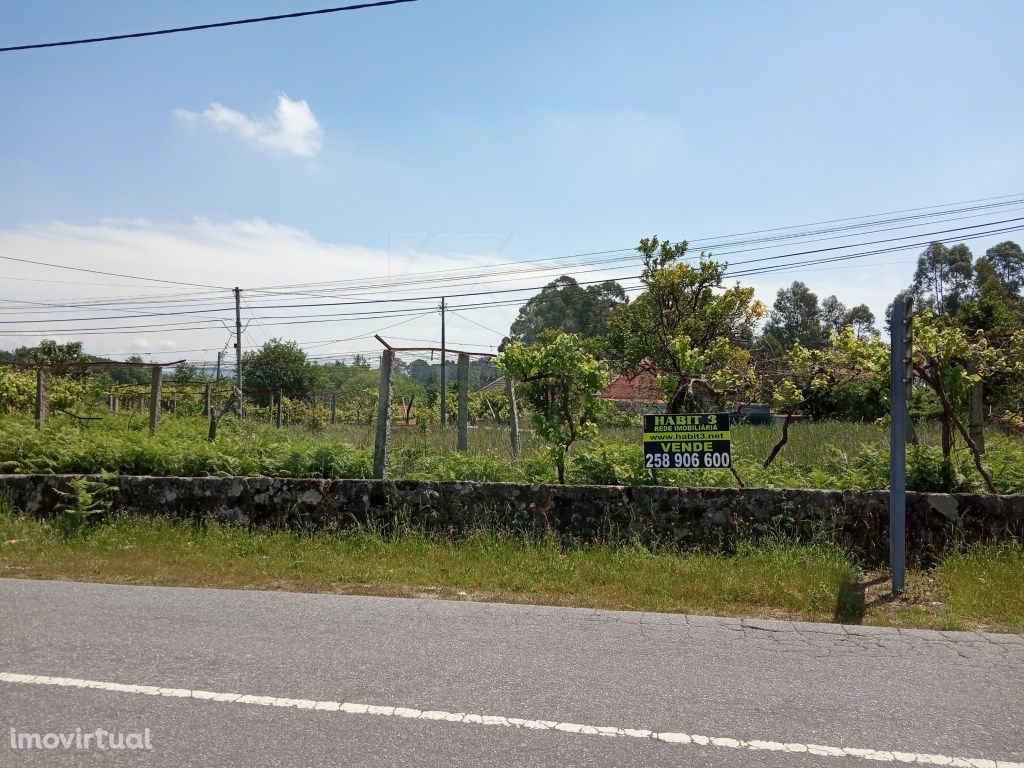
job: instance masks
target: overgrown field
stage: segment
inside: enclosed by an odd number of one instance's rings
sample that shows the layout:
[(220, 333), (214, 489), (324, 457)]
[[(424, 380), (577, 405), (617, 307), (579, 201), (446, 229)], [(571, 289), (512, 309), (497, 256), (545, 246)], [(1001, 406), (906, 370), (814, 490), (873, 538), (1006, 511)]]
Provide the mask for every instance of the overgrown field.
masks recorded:
[[(37, 433), (30, 418), (14, 414), (0, 415), (0, 473), (110, 473), (195, 476), (210, 475), (259, 475), (288, 477), (365, 478), (371, 475), (373, 431), (367, 426), (340, 426), (311, 431), (301, 425), (278, 430), (266, 423), (224, 418), (216, 443), (206, 441), (207, 425), (203, 419), (165, 414), (158, 435), (150, 436), (144, 419), (108, 416), (99, 421), (79, 421), (58, 412), (45, 431)], [(761, 464), (780, 434), (776, 426), (734, 426), (733, 463), (747, 486), (793, 488), (882, 489), (888, 486), (888, 433), (875, 424), (820, 422), (792, 425), (789, 443), (769, 469)], [(524, 432), (523, 457), (513, 460), (506, 429), (479, 427), (470, 430), (470, 451), (464, 454), (455, 451), (455, 432), (395, 425), (390, 473), (396, 478), (554, 483), (556, 469), (545, 446), (529, 431)], [(655, 476), (642, 466), (640, 427), (604, 427), (598, 438), (577, 444), (569, 456), (567, 481), (584, 484), (653, 484), (733, 487), (737, 480), (724, 470), (662, 470)], [(921, 447), (910, 447), (908, 486), (911, 490), (983, 492), (984, 488), (966, 450), (955, 451), (952, 472), (943, 469), (936, 428), (920, 426)], [(1024, 440), (991, 434), (985, 460), (1001, 493), (1024, 493)]]
[(384, 533), (363, 528), (340, 534), (297, 535), (279, 532), (255, 531), (213, 523), (198, 526), (159, 519), (116, 517), (82, 526), (80, 519), (41, 521), (4, 510), (0, 503), (0, 577), (73, 579), (113, 583), (291, 590), (405, 596), (419, 596), (670, 612), (687, 612), (960, 629), (1024, 630), (1024, 552), (1018, 543), (948, 554), (933, 572), (911, 572), (908, 596), (894, 603), (875, 599), (864, 585), (885, 589), (884, 574), (865, 573), (842, 549), (826, 541), (802, 546), (783, 542), (742, 548), (734, 555), (659, 551), (622, 543), (577, 547), (563, 546), (553, 540), (529, 540), (482, 530), (461, 539), (433, 537), (407, 529)]

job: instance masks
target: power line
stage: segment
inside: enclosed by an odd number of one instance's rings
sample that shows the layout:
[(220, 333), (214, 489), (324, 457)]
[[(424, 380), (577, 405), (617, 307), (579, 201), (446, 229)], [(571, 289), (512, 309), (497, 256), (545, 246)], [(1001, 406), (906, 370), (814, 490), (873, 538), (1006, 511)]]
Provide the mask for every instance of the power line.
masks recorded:
[[(54, 312), (64, 311), (64, 307), (77, 307), (88, 310), (90, 305), (102, 305), (103, 309), (121, 312), (126, 310), (115, 309), (114, 305), (123, 305), (144, 303), (147, 309), (181, 304), (212, 303), (219, 300), (212, 296), (205, 300), (195, 293), (179, 293), (155, 296), (149, 295), (130, 297), (118, 297), (102, 298), (69, 303), (33, 302), (22, 301), (16, 302), (56, 308)], [(908, 211), (933, 210), (933, 213), (917, 216), (905, 217), (902, 219), (875, 220), (852, 226), (857, 228), (926, 217), (947, 216), (952, 213), (973, 212), (966, 216), (939, 219), (933, 223), (941, 223), (979, 216), (978, 210), (1011, 205), (1024, 202), (1024, 198), (1013, 195), (1000, 196), (950, 204), (904, 209)], [(562, 269), (560, 265), (553, 265), (549, 267), (537, 268), (504, 268), (497, 270), (489, 270), (492, 274), (478, 272), (469, 274), (438, 277), (439, 272), (470, 272), (477, 268), (465, 267), (434, 271), (425, 279), (405, 279), (400, 282), (407, 285), (416, 284), (434, 284), (443, 282), (447, 285), (456, 280), (479, 280), (488, 277), (494, 280), (503, 279), (529, 279), (529, 277), (509, 278), (512, 274), (534, 274)], [(254, 291), (269, 296), (291, 295), (328, 298), (340, 298), (337, 289), (331, 289), (331, 294), (324, 289), (301, 292), (297, 291), (279, 291), (278, 288), (284, 289), (292, 286), (272, 286)], [(630, 256), (620, 256), (609, 259), (601, 259), (584, 262), (577, 261), (572, 266), (593, 265), (604, 263), (616, 263), (635, 258), (633, 254), (634, 249), (619, 249), (593, 252), (589, 254), (578, 254), (567, 258), (571, 259), (594, 255), (629, 252)], [(380, 284), (375, 278), (368, 278), (361, 281), (346, 281), (352, 291), (357, 290), (365, 295), (365, 289), (375, 287)], [(770, 245), (759, 248), (751, 248), (728, 251), (717, 251), (715, 255), (720, 256), (759, 250), (777, 246)], [(754, 243), (761, 240), (734, 241), (729, 242), (712, 243), (705, 247), (716, 248), (720, 245), (734, 245)], [(950, 206), (989, 201), (1000, 200), (1001, 202), (956, 209)], [(832, 220), (840, 222), (845, 221), (866, 219), (889, 214), (876, 214)], [(863, 233), (882, 232), (916, 225), (903, 223), (903, 225), (871, 230)], [(552, 263), (557, 260), (553, 256), (544, 259), (521, 262), (515, 262), (516, 266), (524, 264), (543, 262)], [(792, 232), (785, 237), (805, 237), (816, 233), (811, 231)], [(821, 240), (836, 239), (847, 235), (838, 235), (833, 237), (818, 238), (802, 241), (807, 243)], [(780, 231), (809, 225), (794, 225), (789, 227), (782, 227), (764, 231)], [(12, 308), (0, 308), (0, 313), (18, 311), (21, 315), (27, 312)], [(270, 305), (246, 303), (250, 309), (259, 309)], [(295, 286), (310, 285), (332, 285), (335, 281), (325, 283), (295, 284)], [(846, 229), (845, 226), (828, 230), (818, 230), (818, 233)], [(862, 244), (848, 244), (836, 248), (848, 248), (857, 247)], [(224, 288), (216, 288), (204, 293), (213, 294)], [(393, 284), (389, 289), (389, 293), (404, 292), (400, 290), (395, 291)], [(708, 239), (690, 241), (691, 243), (704, 242)], [(725, 238), (734, 238), (740, 235), (729, 235)], [(603, 271), (599, 269), (589, 269), (590, 272)], [(574, 274), (580, 274), (580, 270), (575, 270)], [(926, 236), (924, 235), (913, 235), (907, 237)], [(905, 211), (895, 211), (889, 213), (900, 213)], [(203, 311), (216, 311), (215, 308)], [(690, 255), (691, 260), (698, 257)], [(774, 238), (762, 238), (769, 241)], [(416, 300), (412, 297), (408, 300)]]
[(52, 42), (0, 47), (0, 53), (25, 50), (59, 47), (165, 35), (178, 33), (251, 24), (310, 16), (386, 6), (412, 2), (417, 0), (380, 0), (374, 2), (281, 14), (237, 20), (163, 29), (152, 31)]
[(11, 261), (74, 271), (93, 274), (169, 284), (202, 288), (209, 288), (223, 290), (228, 290), (220, 286), (216, 286), (148, 277), (83, 268), (9, 256), (0, 256), (2, 260)]
[[(878, 249), (787, 264), (766, 265), (737, 271), (726, 271), (726, 276), (733, 277), (766, 274), (802, 266), (857, 259), (872, 255), (915, 249), (937, 241), (970, 240), (1024, 229), (1022, 225), (966, 235), (935, 239)], [(349, 312), (324, 315), (314, 319), (296, 319), (296, 315), (266, 316), (260, 318), (268, 324), (280, 326), (388, 318), (423, 312), (424, 306), (410, 308), (361, 312)], [(91, 327), (83, 329), (67, 329), (45, 332), (29, 332), (5, 331), (6, 336), (31, 336), (81, 334), (90, 334), (103, 331), (124, 333), (149, 332), (153, 330), (199, 330), (214, 327), (219, 322), (211, 318), (205, 322), (214, 324), (175, 327), (177, 323), (136, 326)], [(522, 303), (521, 299), (479, 302), (450, 306), (454, 310), (463, 310), (517, 305)], [(304, 308), (324, 306), (342, 306), (385, 303), (389, 300), (313, 304), (269, 306), (264, 308)], [(454, 296), (464, 298), (521, 292), (538, 289), (524, 288), (471, 292)], [(806, 255), (834, 250), (834, 247), (794, 253), (787, 256)], [(619, 281), (638, 280), (641, 275), (627, 275), (609, 279)], [(736, 263), (740, 264), (760, 262), (783, 257), (763, 257)], [(907, 238), (891, 238), (886, 240), (870, 241), (859, 245), (869, 245)], [(607, 281), (606, 280), (577, 281), (579, 285), (595, 284)], [(638, 290), (640, 286), (626, 289)], [(990, 225), (1003, 222), (989, 222)], [(94, 320), (100, 318), (84, 318)]]
[[(732, 265), (738, 265), (777, 260), (917, 238), (933, 238), (940, 235), (1024, 221), (1024, 216), (1007, 219), (944, 229), (931, 232), (807, 250), (737, 261)], [(0, 320), (0, 324), (69, 323), (98, 320), (137, 319), (141, 318), (222, 313), (229, 310), (221, 308), (141, 313), (131, 315), (97, 316), (85, 318), (22, 320)], [(306, 309), (327, 307), (390, 304), (418, 301), (423, 302), (437, 300), (441, 296), (419, 296), (404, 298), (375, 298), (352, 301), (328, 302), (316, 302), (256, 305), (256, 309)], [(491, 295), (528, 292), (540, 290), (544, 287), (531, 286), (529, 287), (496, 289), (446, 294), (450, 298), (468, 298)], [(952, 239), (967, 239), (1018, 230), (1019, 226), (991, 230), (965, 238), (961, 236)], [(925, 240), (911, 247), (927, 246), (929, 240)], [(605, 281), (577, 281), (581, 284)], [(247, 305), (250, 312), (254, 309)], [(425, 309), (417, 306), (416, 310)]]
[[(796, 225), (752, 232), (688, 240), (688, 244), (693, 246), (699, 243), (702, 249), (707, 250), (777, 240), (781, 238), (775, 236), (742, 241), (730, 240), (748, 234), (755, 234), (759, 232), (774, 232), (815, 226), (828, 223), (870, 219), (876, 219), (881, 216), (939, 208), (948, 209), (931, 213), (894, 219), (868, 221), (860, 224), (827, 229), (793, 232), (781, 239), (803, 238), (817, 234), (844, 231), (878, 225), (912, 220), (927, 219), (961, 213), (974, 212), (1024, 203), (1024, 196), (1017, 194), (941, 205), (907, 209), (900, 211), (860, 216), (801, 225)], [(515, 262), (515, 265), (543, 263), (552, 263), (551, 270), (559, 269), (559, 263), (596, 256), (606, 256), (610, 254), (628, 254), (623, 256), (610, 259), (602, 259), (588, 263), (599, 263), (616, 262), (635, 257), (636, 247), (578, 253), (567, 257), (550, 257)], [(360, 290), (371, 278), (358, 281), (334, 281), (258, 287), (250, 289), (251, 292), (302, 295), (318, 295), (326, 291), (312, 291), (304, 293), (282, 289), (328, 285), (342, 283), (352, 286), (353, 291)], [(412, 273), (406, 278), (413, 278), (419, 275), (429, 276), (426, 280), (404, 279), (397, 281), (397, 285), (455, 279), (479, 279), (480, 271), (461, 277), (436, 278), (437, 274), (464, 273), (480, 269), (475, 267), (458, 267), (448, 269), (417, 273)], [(1003, 200), (1003, 202), (964, 208), (951, 208), (954, 206), (987, 201), (988, 200)], [(728, 253), (738, 253), (744, 251), (731, 251)], [(573, 267), (582, 263), (576, 261)], [(394, 280), (388, 290), (395, 285)], [(1009, 201), (1005, 198), (1016, 198)], [(895, 229), (906, 227), (891, 227)], [(951, 221), (956, 219), (942, 219)]]

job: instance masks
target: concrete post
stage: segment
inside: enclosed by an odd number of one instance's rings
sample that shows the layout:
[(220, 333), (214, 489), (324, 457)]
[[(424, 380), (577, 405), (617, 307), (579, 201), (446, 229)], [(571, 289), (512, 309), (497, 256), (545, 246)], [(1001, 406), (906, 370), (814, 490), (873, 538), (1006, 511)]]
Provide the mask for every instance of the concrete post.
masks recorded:
[(212, 408), (212, 384), (206, 383), (204, 390), (203, 418), (208, 418), (211, 416)]
[(983, 401), (984, 395), (983, 382), (976, 382), (969, 391), (969, 434), (981, 454), (985, 454), (984, 412)]
[(331, 395), (330, 418), (330, 422), (332, 426), (337, 424), (337, 394), (334, 390)]
[(461, 352), (458, 356), (457, 371), (459, 389), (458, 396), (458, 451), (468, 451), (468, 425), (469, 411), (468, 407), (469, 391), (469, 355)]
[(115, 393), (111, 397), (111, 409), (113, 414), (117, 414), (119, 411), (119, 398)]
[(152, 376), (151, 381), (150, 408), (150, 433), (155, 434), (159, 427), (161, 402), (162, 370), (160, 366), (152, 366), (151, 371)]
[(278, 429), (282, 427), (282, 421), (283, 395), (281, 390), (277, 390), (274, 397), (275, 405), (275, 425)]
[(394, 352), (387, 348), (381, 355), (377, 426), (375, 441), (373, 469), (373, 478), (378, 479), (384, 479), (387, 473), (391, 424), (392, 382), (392, 371), (394, 356)]
[(521, 454), (521, 445), (519, 431), (515, 384), (511, 376), (505, 375), (506, 393), (509, 405), (510, 432), (510, 436), (512, 455), (515, 458), (519, 458)]
[(37, 387), (35, 407), (35, 423), (37, 431), (45, 428), (48, 422), (49, 410), (49, 393), (50, 389), (49, 370), (45, 368), (39, 368), (37, 371)]

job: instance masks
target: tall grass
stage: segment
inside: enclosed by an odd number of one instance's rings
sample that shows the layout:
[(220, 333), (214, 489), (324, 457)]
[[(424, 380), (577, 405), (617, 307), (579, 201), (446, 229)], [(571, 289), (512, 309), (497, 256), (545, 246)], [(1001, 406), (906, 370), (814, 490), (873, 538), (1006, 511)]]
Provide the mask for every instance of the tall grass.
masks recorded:
[(365, 527), (342, 532), (307, 535), (246, 529), (212, 522), (198, 526), (164, 519), (114, 516), (68, 531), (57, 520), (43, 521), (15, 513), (0, 499), (0, 577), (86, 580), (109, 583), (241, 588), (455, 598), (616, 609), (850, 621), (901, 626), (1024, 631), (1024, 550), (1018, 542), (948, 553), (930, 574), (911, 572), (911, 596), (895, 603), (868, 604), (862, 585), (885, 580), (877, 574), (864, 574), (844, 551), (826, 541), (799, 545), (778, 540), (757, 546), (741, 546), (736, 554), (687, 553), (610, 543), (581, 547), (481, 530), (460, 538), (437, 537), (403, 527), (385, 532)]
[(117, 583), (354, 592), (387, 595), (431, 595), (548, 604), (656, 611), (785, 615), (810, 619), (831, 619), (859, 573), (840, 549), (825, 544), (806, 546), (779, 544), (743, 549), (737, 555), (687, 554), (654, 551), (638, 546), (599, 545), (582, 548), (564, 547), (554, 540), (529, 540), (482, 530), (460, 539), (440, 538), (406, 529), (387, 534), (367, 528), (308, 536), (266, 531), (253, 532), (214, 523), (196, 526), (159, 519), (116, 517), (72, 538), (62, 534), (55, 524), (0, 511), (0, 576), (75, 579)]
[(1024, 627), (1024, 546), (1018, 541), (1010, 541), (1001, 544), (982, 546), (948, 554), (941, 562), (935, 573), (939, 594), (946, 603), (948, 617), (954, 624), (989, 624), (999, 627), (1011, 626)]

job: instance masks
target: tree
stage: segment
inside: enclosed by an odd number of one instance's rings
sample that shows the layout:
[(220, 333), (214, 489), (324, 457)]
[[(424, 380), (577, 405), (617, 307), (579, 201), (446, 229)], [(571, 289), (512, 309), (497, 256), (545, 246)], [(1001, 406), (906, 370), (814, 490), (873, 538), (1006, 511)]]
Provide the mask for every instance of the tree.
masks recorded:
[[(878, 333), (874, 326), (875, 320), (875, 316), (866, 304), (861, 304), (854, 307), (847, 312), (844, 323), (844, 327), (851, 327), (855, 335), (859, 338), (875, 335)], [(840, 331), (843, 329), (836, 329)]]
[(509, 337), (503, 341), (503, 346), (510, 341), (521, 341), (527, 344), (537, 343), (543, 331), (548, 330), (575, 334), (584, 339), (593, 339), (606, 334), (608, 321), (613, 310), (627, 301), (624, 289), (616, 281), (608, 281), (582, 288), (573, 277), (561, 276), (543, 288), (540, 293), (532, 297), (520, 310), (510, 329)]
[(617, 307), (612, 314), (606, 348), (621, 370), (649, 369), (658, 374), (669, 401), (668, 413), (680, 413), (686, 405), (695, 408), (706, 402), (721, 403), (730, 397), (740, 397), (750, 375), (750, 355), (747, 349), (757, 320), (765, 314), (764, 306), (754, 299), (754, 288), (724, 285), (725, 266), (703, 253), (697, 266), (683, 261), (688, 247), (685, 241), (673, 244), (655, 237), (642, 240), (637, 250), (643, 257), (644, 266), (641, 278), (645, 291), (631, 303)]
[(832, 332), (828, 345), (821, 349), (808, 349), (797, 343), (792, 346), (781, 365), (769, 372), (762, 371), (760, 378), (762, 402), (771, 402), (775, 411), (784, 414), (781, 438), (770, 451), (764, 462), (765, 468), (771, 464), (788, 441), (788, 431), (795, 414), (816, 395), (833, 390), (838, 384), (857, 380), (884, 379), (888, 376), (889, 351), (877, 336), (858, 337), (851, 327), (845, 327), (841, 333)]
[(437, 373), (429, 362), (423, 359), (416, 359), (409, 364), (408, 371), (408, 375), (413, 379), (421, 384), (426, 385), (429, 383), (434, 382), (437, 377)]
[(504, 373), (519, 382), (519, 392), (531, 409), (533, 421), (538, 434), (549, 443), (557, 469), (559, 483), (565, 483), (565, 459), (573, 444), (578, 440), (596, 434), (596, 420), (609, 404), (596, 397), (609, 383), (608, 366), (585, 351), (581, 338), (572, 334), (562, 334), (551, 342), (527, 346), (520, 342), (514, 342), (496, 358), (495, 363)]
[(203, 382), (209, 380), (209, 376), (192, 364), (186, 363), (182, 363), (176, 367), (171, 377), (174, 382), (178, 384), (189, 384)]
[(955, 314), (962, 302), (970, 296), (974, 271), (973, 256), (968, 246), (960, 244), (947, 248), (942, 242), (931, 242), (919, 257), (912, 284), (912, 289), (915, 295), (915, 304), (943, 315)]
[(12, 357), (13, 361), (32, 363), (44, 365), (61, 365), (88, 362), (94, 358), (84, 352), (82, 342), (69, 342), (63, 343), (50, 339), (44, 339), (35, 347), (20, 347), (14, 351)]
[[(109, 376), (115, 384), (149, 384), (151, 377), (150, 371), (145, 368), (130, 366), (123, 367), (115, 367), (108, 369)], [(140, 364), (145, 362), (140, 355), (131, 355), (126, 358), (126, 362)]]
[(827, 338), (827, 332), (822, 329), (822, 310), (819, 305), (817, 296), (801, 281), (794, 281), (789, 288), (779, 289), (769, 320), (765, 325), (764, 333), (776, 338), (785, 349), (797, 342), (806, 348), (819, 348)]
[(1006, 283), (987, 256), (979, 259), (975, 266), (975, 290), (972, 298), (961, 303), (957, 313), (957, 322), (966, 329), (972, 331), (981, 331), (987, 334), (1011, 335), (1021, 324), (1021, 300), (1013, 295), (1011, 286)]
[(845, 306), (834, 294), (825, 298), (821, 304), (820, 318), (819, 322), (823, 332), (826, 336), (833, 332), (840, 333), (848, 324), (848, 318), (849, 312)]
[(1014, 298), (1019, 298), (1024, 284), (1024, 251), (1019, 244), (1010, 241), (1004, 241), (988, 249), (984, 258), (994, 269), (999, 278)]
[(243, 359), (243, 368), (246, 393), (252, 392), (254, 399), (263, 406), (269, 404), (279, 389), (285, 397), (298, 398), (306, 396), (312, 388), (313, 374), (305, 352), (293, 341), (283, 341), (277, 337), (268, 341), (256, 351), (246, 353)]
[(1020, 376), (1024, 371), (1024, 331), (1017, 330), (1005, 344), (992, 345), (983, 333), (969, 333), (951, 319), (938, 316), (929, 310), (913, 318), (913, 369), (918, 378), (936, 394), (941, 405), (942, 449), (946, 471), (951, 472), (950, 459), (954, 438), (954, 427), (962, 436), (971, 451), (975, 465), (991, 493), (997, 493), (992, 478), (983, 465), (979, 449), (972, 439), (957, 412), (966, 400), (968, 392), (975, 383), (998, 374)]

